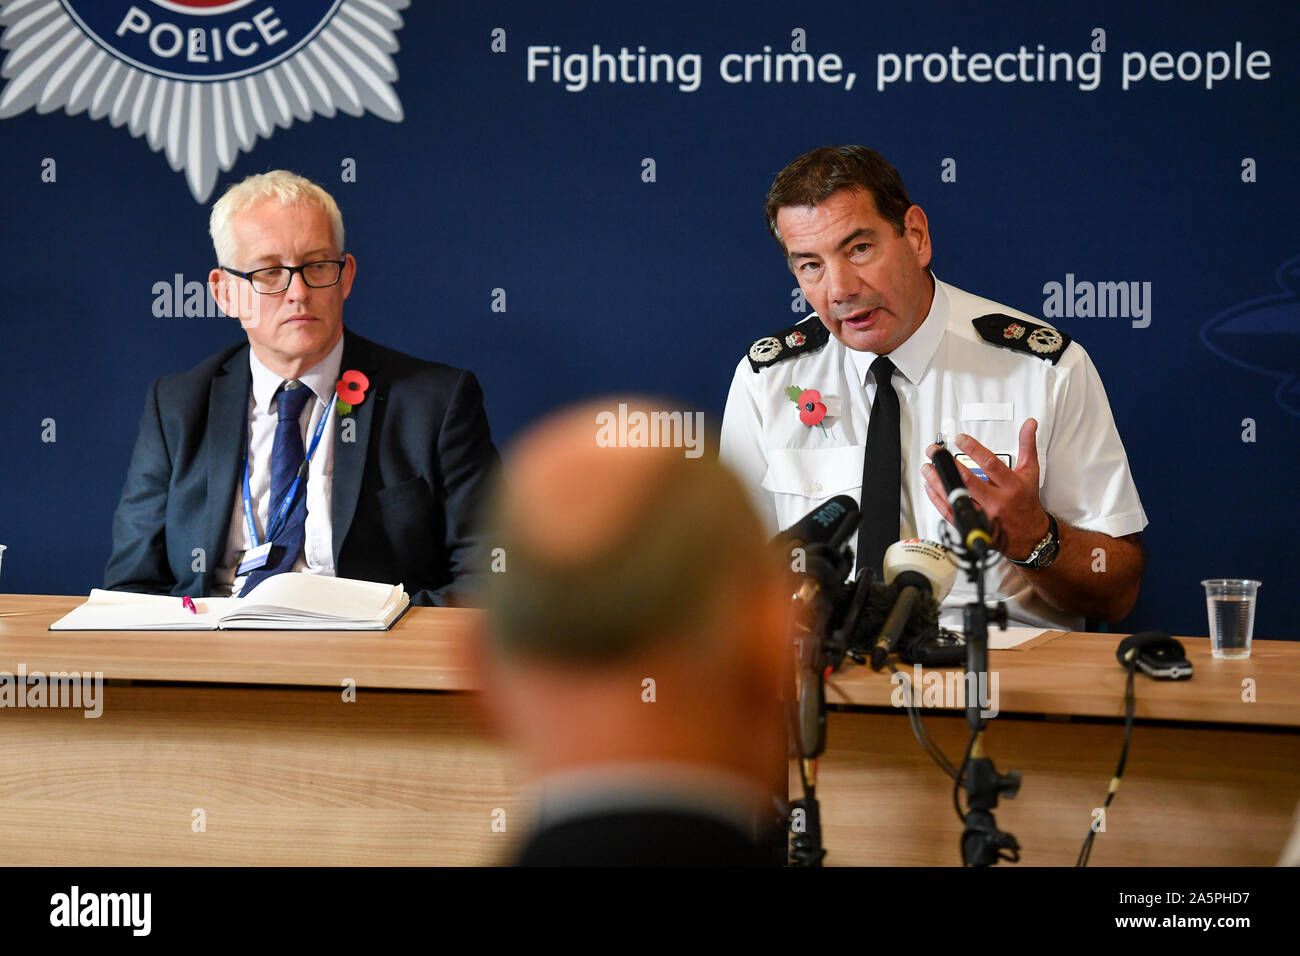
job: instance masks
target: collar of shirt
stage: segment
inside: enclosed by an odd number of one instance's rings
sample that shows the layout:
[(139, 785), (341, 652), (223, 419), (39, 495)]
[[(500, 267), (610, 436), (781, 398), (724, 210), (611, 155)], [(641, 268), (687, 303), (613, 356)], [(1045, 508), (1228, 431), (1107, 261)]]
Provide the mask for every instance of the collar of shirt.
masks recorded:
[(531, 788), (538, 798), (538, 825), (549, 826), (574, 818), (595, 814), (625, 812), (683, 811), (703, 814), (724, 820), (752, 837), (758, 830), (765, 801), (759, 785), (726, 771), (668, 762), (638, 762), (598, 765), (549, 775), (538, 780)]
[[(343, 340), (341, 335), (339, 340), (321, 361), (298, 377), (298, 381), (310, 389), (318, 399), (330, 404), (340, 375)], [(275, 414), (274, 398), (284, 379), (264, 365), (250, 347), (250, 366), (252, 377), (252, 392), (255, 406), (268, 414)]]
[[(934, 292), (929, 312), (919, 327), (900, 345), (889, 356), (896, 369), (914, 385), (918, 384), (925, 374), (948, 326), (949, 310), (948, 298), (943, 284), (931, 273), (934, 283)], [(875, 353), (850, 350), (857, 373), (859, 383), (864, 385), (872, 363), (878, 357)]]

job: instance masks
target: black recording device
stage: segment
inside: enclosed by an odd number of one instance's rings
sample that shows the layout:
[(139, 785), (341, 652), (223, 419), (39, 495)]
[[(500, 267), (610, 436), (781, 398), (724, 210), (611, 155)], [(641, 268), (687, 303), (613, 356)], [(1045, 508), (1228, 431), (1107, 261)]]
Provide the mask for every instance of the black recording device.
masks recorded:
[(938, 668), (957, 667), (965, 663), (966, 655), (966, 644), (963, 635), (936, 625), (922, 629), (912, 641), (899, 644), (898, 653), (900, 660), (906, 663)]
[(1186, 657), (1185, 651), (1181, 643), (1164, 632), (1150, 631), (1132, 635), (1122, 640), (1118, 646), (1116, 654), (1120, 664), (1126, 667), (1132, 664), (1143, 673), (1155, 679), (1168, 680), (1190, 679), (1193, 675), (1193, 667)]

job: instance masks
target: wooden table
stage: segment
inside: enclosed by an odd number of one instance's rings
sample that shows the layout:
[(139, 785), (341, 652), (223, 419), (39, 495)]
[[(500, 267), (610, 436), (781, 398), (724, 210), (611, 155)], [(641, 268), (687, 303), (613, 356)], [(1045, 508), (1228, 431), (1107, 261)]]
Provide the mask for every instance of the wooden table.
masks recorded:
[[(98, 720), (71, 709), (0, 708), (0, 753), (7, 771), (0, 783), (0, 863), (61, 865), (210, 864), (486, 864), (508, 859), (533, 810), (505, 753), (480, 730), (466, 648), (480, 612), (413, 607), (389, 632), (48, 632), (47, 625), (82, 601), (79, 597), (0, 595), (0, 672), (100, 671), (109, 682)], [(1198, 672), (1190, 683), (1137, 682), (1138, 718), (1125, 779), (1093, 851), (1093, 865), (1275, 863), (1300, 794), (1300, 645), (1259, 641), (1246, 661), (1213, 661), (1205, 639), (1183, 639)], [(991, 651), (991, 667), (999, 673), (999, 715), (986, 735), (986, 749), (1001, 771), (1022, 770), (1022, 793), (996, 810), (998, 824), (1021, 840), (1025, 864), (1071, 865), (1113, 772), (1121, 741), (1123, 672), (1113, 657), (1118, 635), (1051, 635), (1030, 650)], [(832, 677), (828, 751), (820, 763), (820, 787), (829, 864), (957, 864), (960, 827), (951, 806), (951, 784), (914, 741), (905, 715), (891, 706), (888, 677), (857, 668)], [(930, 710), (925, 723), (946, 754), (958, 759), (967, 737), (960, 714)], [(1254, 703), (1242, 701), (1244, 677), (1254, 680)], [(346, 680), (355, 683), (355, 702), (345, 702)]]
[[(413, 607), (389, 632), (50, 632), (45, 629), (84, 598), (0, 595), (0, 672), (102, 671), (106, 682), (102, 717), (87, 720), (78, 709), (1, 709), (0, 758), (7, 771), (0, 779), (0, 864), (84, 865), (257, 864), (488, 864), (508, 858), (532, 808), (511, 779), (507, 755), (483, 735), (475, 718), (471, 676), (463, 653), (478, 611)], [(344, 702), (347, 680), (355, 683), (355, 702)], [(202, 811), (204, 830), (196, 833), (197, 809)]]

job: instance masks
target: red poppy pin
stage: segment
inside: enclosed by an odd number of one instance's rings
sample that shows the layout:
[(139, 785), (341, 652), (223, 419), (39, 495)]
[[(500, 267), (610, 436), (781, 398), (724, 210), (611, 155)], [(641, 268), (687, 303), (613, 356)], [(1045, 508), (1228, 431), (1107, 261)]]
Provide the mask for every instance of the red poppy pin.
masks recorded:
[(346, 370), (335, 386), (337, 395), (336, 408), (338, 414), (343, 415), (349, 414), (355, 406), (363, 402), (370, 383), (366, 375), (356, 370)]
[(809, 427), (820, 426), (824, 433), (828, 434), (822, 422), (827, 412), (827, 406), (823, 403), (820, 391), (809, 389), (803, 389), (797, 386), (792, 386), (787, 389), (787, 396), (795, 403), (799, 410), (799, 416), (802, 423)]

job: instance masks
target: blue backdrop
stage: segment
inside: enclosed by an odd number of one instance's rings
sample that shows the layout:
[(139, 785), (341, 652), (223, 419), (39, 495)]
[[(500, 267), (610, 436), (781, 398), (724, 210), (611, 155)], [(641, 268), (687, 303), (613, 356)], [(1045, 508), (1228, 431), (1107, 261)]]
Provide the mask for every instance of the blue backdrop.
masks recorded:
[[(579, 5), (417, 2), (388, 19), (358, 1), (226, 3), (199, 17), (194, 0), (5, 4), (5, 89), (0, 95), (0, 175), (5, 183), (2, 293), (6, 408), (0, 419), (0, 543), (8, 544), (0, 585), (7, 592), (83, 593), (100, 582), (112, 521), (147, 384), (240, 339), (233, 319), (172, 314), (175, 282), (203, 282), (214, 258), (205, 231), (210, 200), (227, 184), (255, 171), (287, 166), (323, 183), (338, 197), (359, 271), (345, 321), (367, 337), (477, 372), (498, 444), (555, 405), (600, 392), (637, 390), (672, 396), (718, 425), (734, 364), (754, 339), (791, 323), (794, 284), (762, 222), (762, 197), (775, 171), (819, 144), (865, 142), (893, 161), (931, 222), (937, 276), (960, 287), (1041, 316), (1053, 281), (1138, 283), (1143, 311), (1048, 317), (1086, 346), (1101, 372), (1149, 519), (1144, 591), (1127, 627), (1205, 634), (1204, 576), (1261, 578), (1257, 637), (1295, 637), (1296, 450), (1300, 433), (1298, 150), (1295, 107), (1300, 18), (1295, 4), (1137, 10), (1127, 3), (973, 5), (946, 1), (828, 17), (787, 3)], [(170, 82), (213, 74), (219, 44), (231, 71), (255, 77), (314, 52), (348, 64), (325, 34), (392, 59), (396, 79), (347, 84), (316, 59), (294, 75), (324, 83), (314, 118), (289, 118), (216, 170), (196, 146), (206, 133), (188, 84), (160, 103), (156, 152), (148, 139), (151, 103), (134, 83), (122, 96), (146, 104), (137, 117), (112, 112), (129, 70)], [(776, 55), (806, 49), (818, 67), (813, 80), (775, 82)], [(625, 62), (603, 60), (593, 82), (593, 45)]]

